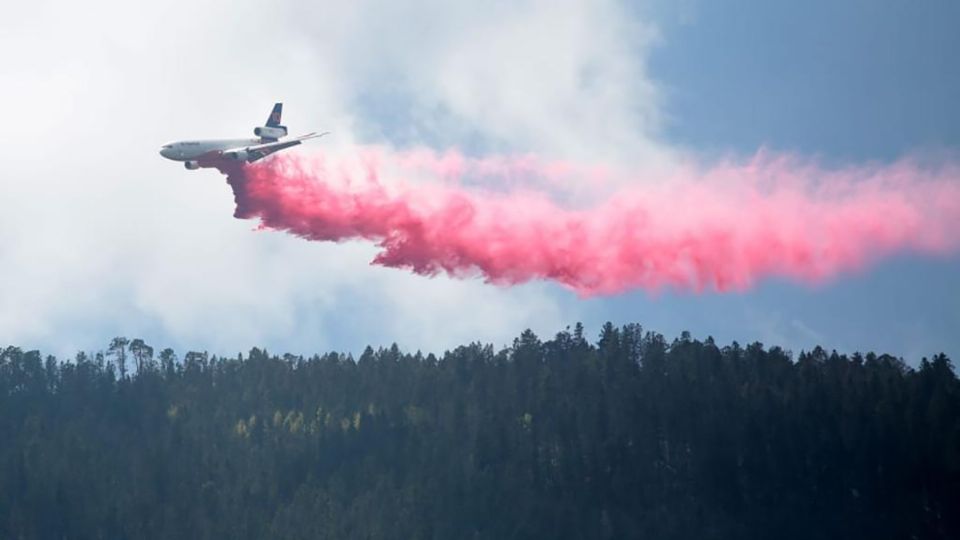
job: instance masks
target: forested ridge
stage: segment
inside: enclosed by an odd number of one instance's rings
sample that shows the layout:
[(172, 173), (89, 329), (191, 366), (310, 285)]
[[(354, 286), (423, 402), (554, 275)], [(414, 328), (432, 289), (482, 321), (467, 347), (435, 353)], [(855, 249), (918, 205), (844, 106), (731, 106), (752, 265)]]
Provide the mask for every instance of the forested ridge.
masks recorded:
[(759, 344), (720, 346), (685, 334), (671, 342), (634, 324), (618, 328), (607, 324), (595, 343), (578, 326), (544, 341), (528, 330), (503, 350), (475, 343), (436, 356), (368, 348), (359, 358), (333, 353), (308, 358), (256, 350), (235, 358), (154, 350), (141, 340), (114, 339), (105, 353), (80, 354), (66, 362), (14, 347), (0, 349), (0, 538), (111, 539), (133, 538), (438, 539), (641, 538), (676, 539), (959, 538), (960, 532), (960, 386), (948, 358), (940, 354), (911, 367), (888, 355), (841, 355), (818, 348), (795, 355)]

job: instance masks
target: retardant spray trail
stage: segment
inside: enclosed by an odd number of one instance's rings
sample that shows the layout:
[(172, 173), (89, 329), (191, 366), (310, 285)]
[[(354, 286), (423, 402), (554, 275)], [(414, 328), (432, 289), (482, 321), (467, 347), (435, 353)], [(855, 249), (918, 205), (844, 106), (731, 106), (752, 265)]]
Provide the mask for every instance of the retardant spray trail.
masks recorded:
[[(461, 278), (481, 273), (490, 283), (515, 284), (537, 279), (555, 280), (585, 296), (616, 293), (631, 289), (744, 290), (765, 277), (781, 276), (807, 282), (819, 282), (902, 250), (945, 254), (960, 248), (960, 170), (953, 164), (925, 167), (906, 161), (887, 166), (828, 170), (784, 157), (758, 157), (746, 164), (727, 164), (705, 169), (690, 167), (661, 179), (637, 178), (592, 205), (562, 204), (546, 185), (558, 175), (587, 174), (571, 166), (528, 159), (466, 159), (461, 156), (365, 149), (357, 159), (280, 156), (255, 164), (222, 167), (235, 194), (237, 218), (260, 218), (261, 228), (281, 230), (315, 241), (371, 240), (381, 248), (373, 263), (429, 275), (444, 272)], [(475, 185), (477, 177), (502, 180), (500, 184)], [(418, 174), (416, 182), (403, 178), (412, 172)], [(432, 175), (436, 181), (423, 182), (423, 174)]]

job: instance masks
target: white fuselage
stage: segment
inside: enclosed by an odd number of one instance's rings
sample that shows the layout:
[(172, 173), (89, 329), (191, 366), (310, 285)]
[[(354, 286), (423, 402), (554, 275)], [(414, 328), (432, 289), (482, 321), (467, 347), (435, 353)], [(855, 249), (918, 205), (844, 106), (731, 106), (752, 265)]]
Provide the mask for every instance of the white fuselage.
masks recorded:
[(234, 149), (242, 149), (251, 146), (262, 144), (262, 139), (252, 138), (254, 139), (230, 139), (208, 140), (196, 140), (180, 141), (167, 144), (162, 147), (160, 151), (160, 155), (168, 159), (179, 161), (189, 161), (198, 159), (213, 152)]

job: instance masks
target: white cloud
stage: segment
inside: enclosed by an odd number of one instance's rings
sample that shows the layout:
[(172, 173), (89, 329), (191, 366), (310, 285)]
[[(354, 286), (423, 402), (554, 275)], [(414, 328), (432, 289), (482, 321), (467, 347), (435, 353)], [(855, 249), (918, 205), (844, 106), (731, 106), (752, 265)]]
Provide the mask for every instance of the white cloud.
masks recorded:
[(232, 219), (232, 195), (220, 176), (210, 171), (190, 172), (157, 156), (158, 145), (177, 138), (249, 134), (276, 98), (287, 102), (286, 122), (293, 130), (332, 129), (336, 136), (316, 146), (320, 152), (345, 152), (358, 138), (355, 126), (377, 121), (357, 114), (355, 97), (385, 84), (409, 97), (419, 112), (411, 120), (436, 131), (438, 113), (455, 120), (440, 135), (453, 145), (465, 128), (516, 151), (594, 159), (667, 160), (671, 154), (653, 141), (657, 128), (657, 91), (644, 72), (644, 52), (657, 36), (653, 27), (628, 18), (618, 2), (564, 0), (465, 4), (426, 0), (402, 3), (371, 1), (271, 5), (255, 2), (72, 3), (61, 1), (16, 4), (0, 23), (0, 46), (15, 53), (5, 62), (0, 96), (7, 128), (0, 135), (6, 163), (0, 184), (0, 340), (61, 354), (103, 346), (112, 335), (145, 335), (161, 345), (180, 344), (227, 353), (259, 344), (308, 352), (335, 346), (359, 350), (365, 342), (345, 343), (332, 329), (338, 320), (358, 321), (348, 311), (369, 314), (364, 329), (351, 329), (353, 338), (433, 351), (474, 339), (506, 344), (524, 326), (546, 333), (577, 318), (576, 301), (543, 283), (506, 289), (471, 280), (430, 279), (368, 265), (375, 249), (366, 244), (316, 244), (274, 233), (250, 231), (256, 224)]

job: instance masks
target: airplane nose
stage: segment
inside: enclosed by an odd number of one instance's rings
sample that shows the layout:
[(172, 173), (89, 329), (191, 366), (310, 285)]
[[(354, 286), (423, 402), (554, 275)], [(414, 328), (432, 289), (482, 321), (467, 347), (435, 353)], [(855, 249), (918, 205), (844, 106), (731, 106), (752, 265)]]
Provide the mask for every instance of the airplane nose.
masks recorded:
[(170, 159), (170, 155), (171, 149), (168, 147), (163, 147), (159, 150), (159, 154), (163, 157)]

